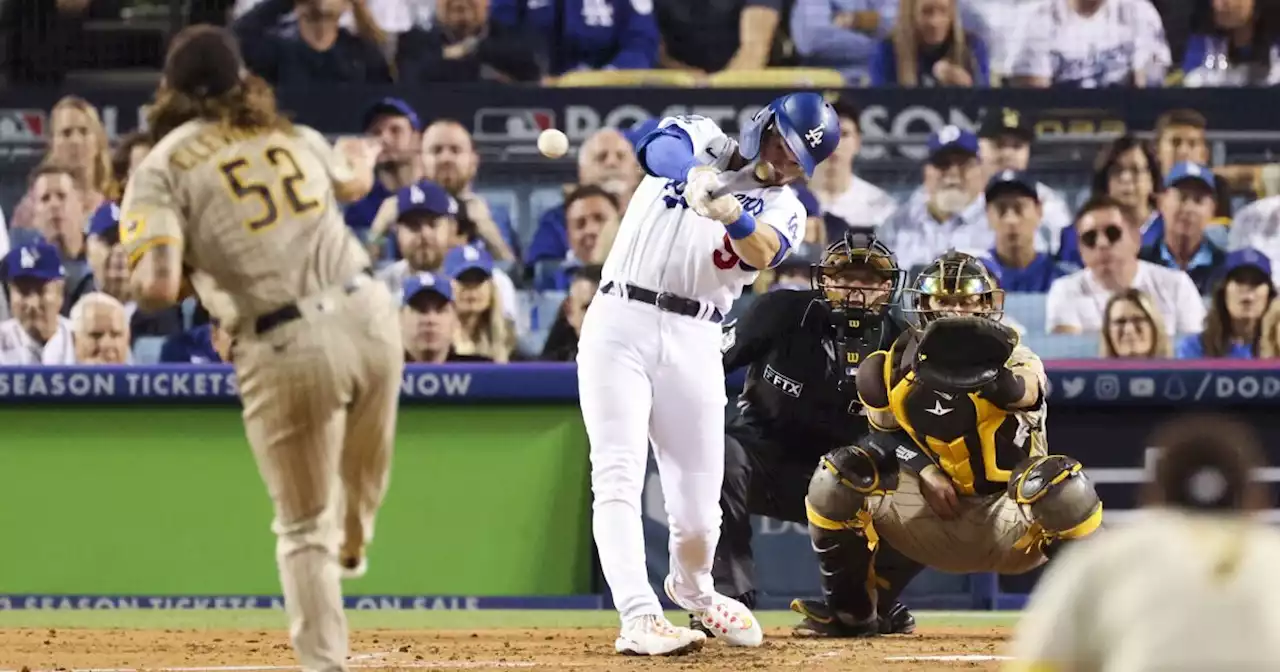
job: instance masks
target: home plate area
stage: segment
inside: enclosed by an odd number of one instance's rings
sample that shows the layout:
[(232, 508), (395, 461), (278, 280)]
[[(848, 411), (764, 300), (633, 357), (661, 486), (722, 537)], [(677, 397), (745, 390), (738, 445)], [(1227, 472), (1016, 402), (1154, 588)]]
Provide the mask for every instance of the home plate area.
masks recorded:
[[(998, 670), (1008, 633), (1006, 626), (921, 627), (915, 634), (856, 640), (807, 640), (790, 638), (788, 629), (771, 628), (763, 646), (753, 649), (730, 648), (713, 640), (698, 654), (673, 658), (636, 658), (619, 656), (613, 652), (614, 628), (420, 630), (368, 630), (353, 632), (349, 668), (353, 670), (550, 670), (554, 669), (607, 670), (676, 668), (686, 670), (794, 669), (848, 672), (862, 670)], [(181, 630), (12, 628), (0, 630), (0, 672), (247, 672), (253, 670), (299, 670), (284, 630)]]

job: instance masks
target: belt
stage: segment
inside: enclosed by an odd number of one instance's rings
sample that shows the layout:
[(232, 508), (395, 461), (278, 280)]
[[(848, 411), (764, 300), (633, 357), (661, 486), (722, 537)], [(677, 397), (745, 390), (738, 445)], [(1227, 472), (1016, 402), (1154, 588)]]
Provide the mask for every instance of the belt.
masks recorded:
[[(274, 311), (258, 316), (254, 322), (254, 332), (258, 335), (262, 335), (283, 325), (301, 318), (302, 314), (297, 302), (284, 306)], [(348, 295), (352, 294), (360, 288), (363, 284), (362, 278), (373, 276), (372, 269), (366, 267), (345, 283), (342, 287), (343, 292)]]
[(657, 292), (630, 284), (609, 281), (602, 286), (600, 292), (607, 294), (611, 294), (615, 288), (619, 289), (622, 297), (627, 299), (644, 303), (655, 306), (660, 310), (690, 317), (707, 319), (717, 324), (723, 320), (723, 316), (719, 309), (713, 309), (709, 315), (704, 316), (704, 307), (702, 302), (663, 292)]

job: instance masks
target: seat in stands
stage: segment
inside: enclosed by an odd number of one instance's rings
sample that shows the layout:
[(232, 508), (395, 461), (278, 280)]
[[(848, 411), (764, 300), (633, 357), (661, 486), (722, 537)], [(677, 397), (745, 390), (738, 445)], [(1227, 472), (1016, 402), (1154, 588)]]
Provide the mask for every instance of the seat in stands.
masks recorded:
[(1060, 359), (1096, 359), (1099, 355), (1099, 334), (1095, 333), (1079, 334), (1047, 334), (1034, 331), (1029, 328), (1027, 333), (1022, 336), (1022, 343), (1028, 347), (1043, 360)]
[(1046, 318), (1046, 295), (1041, 293), (1011, 293), (1005, 295), (1005, 314), (1024, 326), (1028, 331), (1037, 332), (1043, 332)]
[(133, 343), (132, 350), (134, 363), (138, 365), (153, 365), (159, 363), (162, 348), (166, 339), (165, 337), (147, 336), (137, 338)]
[(561, 291), (544, 291), (537, 293), (534, 299), (531, 315), (530, 328), (535, 331), (541, 330), (545, 331), (550, 330), (558, 316), (560, 307), (567, 296), (567, 292)]
[(495, 221), (500, 223), (498, 227), (502, 228), (502, 222), (509, 223), (509, 230), (502, 231), (504, 237), (515, 238), (507, 242), (514, 244), (517, 248), (522, 249), (527, 240), (522, 237), (523, 215), (520, 206), (520, 199), (515, 190), (502, 188), (492, 188), (488, 189), (477, 189), (476, 193), (489, 207), (494, 216)]

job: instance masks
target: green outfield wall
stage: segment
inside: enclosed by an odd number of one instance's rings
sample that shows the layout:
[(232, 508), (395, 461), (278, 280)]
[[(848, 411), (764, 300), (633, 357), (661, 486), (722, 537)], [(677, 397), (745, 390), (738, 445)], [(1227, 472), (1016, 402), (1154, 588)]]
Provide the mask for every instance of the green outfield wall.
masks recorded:
[[(0, 556), (0, 594), (144, 594), (159, 595), (278, 594), (270, 502), (245, 439), (237, 407), (103, 406), (23, 407), (0, 408), (0, 529), (5, 546)], [(573, 595), (592, 592), (588, 446), (578, 410), (570, 406), (402, 406), (391, 483), (370, 556), (375, 571), (345, 587), (347, 594)]]

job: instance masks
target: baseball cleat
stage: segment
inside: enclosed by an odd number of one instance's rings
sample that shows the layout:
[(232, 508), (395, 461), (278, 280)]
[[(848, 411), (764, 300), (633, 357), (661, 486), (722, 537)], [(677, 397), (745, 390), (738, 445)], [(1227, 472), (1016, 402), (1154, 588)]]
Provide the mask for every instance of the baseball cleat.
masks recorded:
[(803, 616), (803, 621), (793, 629), (793, 636), (804, 638), (849, 638), (874, 637), (882, 634), (879, 615), (873, 615), (862, 622), (849, 622), (831, 611), (824, 601), (794, 599), (790, 605), (791, 610)]
[(704, 611), (691, 608), (676, 597), (673, 585), (673, 577), (669, 576), (664, 581), (664, 588), (669, 598), (680, 607), (692, 612), (691, 616), (699, 621), (715, 638), (723, 640), (730, 646), (753, 647), (761, 646), (763, 640), (763, 631), (759, 622), (747, 607), (737, 600), (717, 593), (713, 594), (711, 607)]
[(879, 617), (880, 633), (885, 635), (896, 634), (912, 634), (916, 628), (916, 620), (907, 607), (900, 602), (895, 602), (889, 609), (880, 613)]
[(669, 656), (686, 654), (696, 651), (702, 647), (706, 637), (703, 633), (686, 628), (674, 626), (663, 617), (655, 615), (644, 615), (628, 621), (623, 627), (619, 636), (615, 642), (615, 650), (622, 655), (651, 656)]
[(340, 557), (339, 562), (341, 569), (341, 578), (345, 580), (350, 580), (362, 578), (367, 574), (368, 568), (368, 562), (365, 556), (361, 555), (352, 557), (354, 556)]

